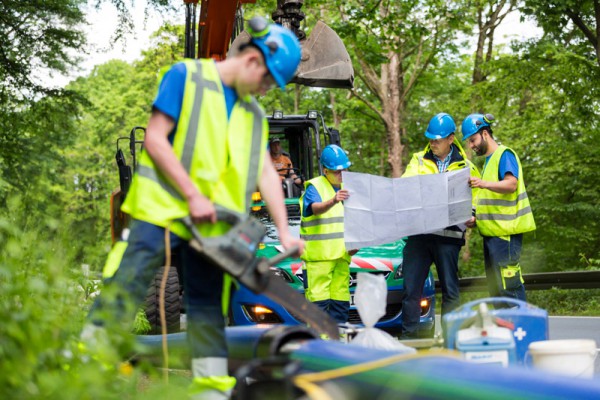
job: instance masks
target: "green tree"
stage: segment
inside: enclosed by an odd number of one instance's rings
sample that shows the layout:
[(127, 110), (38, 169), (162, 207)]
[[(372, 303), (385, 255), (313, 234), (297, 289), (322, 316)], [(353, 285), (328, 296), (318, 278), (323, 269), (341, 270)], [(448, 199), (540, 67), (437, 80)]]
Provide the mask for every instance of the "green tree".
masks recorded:
[(540, 26), (544, 29), (544, 33), (562, 45), (574, 52), (595, 59), (600, 66), (600, 0), (526, 0), (522, 12), (526, 15), (533, 16)]
[[(131, 129), (137, 126), (144, 127), (149, 117), (152, 100), (157, 90), (160, 71), (180, 59), (183, 52), (183, 32), (181, 27), (166, 25), (154, 34), (151, 48), (143, 52), (143, 59), (133, 64), (115, 59), (96, 67), (88, 77), (77, 79), (67, 87), (87, 98), (89, 105), (80, 109), (76, 139), (72, 145), (63, 149), (62, 155), (67, 165), (63, 170), (65, 223), (69, 225), (73, 236), (78, 238), (69, 244), (76, 262), (90, 264), (96, 269), (100, 268), (111, 244), (109, 236), (110, 220), (109, 204), (111, 192), (118, 187), (119, 177), (115, 159), (118, 138), (129, 135)], [(120, 147), (128, 155), (128, 142), (121, 142)], [(143, 133), (138, 131), (137, 140), (143, 140)]]
[(85, 21), (81, 8), (85, 2), (81, 0), (63, 0), (31, 1), (5, 0), (0, 3), (0, 62), (0, 79), (3, 83), (0, 87), (0, 106), (16, 106), (25, 99), (32, 100), (42, 95), (58, 95), (61, 90), (45, 87), (35, 72), (43, 68), (49, 73), (64, 72), (76, 65), (77, 59), (68, 52), (82, 48), (85, 39), (78, 26)]
[(339, 1), (335, 3), (335, 13), (340, 15), (334, 28), (346, 43), (354, 62), (357, 79), (352, 95), (367, 105), (370, 114), (374, 115), (385, 128), (385, 139), (387, 151), (387, 159), (392, 177), (399, 177), (404, 170), (403, 157), (408, 152), (406, 148), (408, 105), (412, 99), (413, 93), (424, 72), (441, 61), (441, 56), (454, 52), (456, 48), (454, 40), (456, 34), (463, 26), (462, 3), (447, 3), (434, 0), (400, 2), (364, 0), (366, 1)]
[(597, 259), (600, 248), (597, 238), (600, 233), (597, 187), (600, 182), (596, 172), (600, 166), (597, 143), (600, 138), (600, 131), (597, 117), (600, 92), (598, 87), (588, 82), (599, 82), (600, 72), (594, 59), (571, 53), (559, 44), (546, 38), (515, 46), (513, 54), (503, 56), (489, 65), (494, 71), (494, 80), (473, 87), (483, 98), (481, 106), (498, 117), (495, 133), (501, 141), (516, 150), (522, 161), (526, 183), (538, 227), (530, 254), (524, 253), (536, 271), (574, 269), (581, 267), (580, 254)]

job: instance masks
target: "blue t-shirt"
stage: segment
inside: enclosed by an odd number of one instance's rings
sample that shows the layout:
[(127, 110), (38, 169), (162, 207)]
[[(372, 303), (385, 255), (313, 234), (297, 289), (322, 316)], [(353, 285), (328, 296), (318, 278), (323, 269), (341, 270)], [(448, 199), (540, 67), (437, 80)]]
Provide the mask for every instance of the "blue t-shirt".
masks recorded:
[[(174, 132), (176, 131), (178, 119), (181, 111), (185, 85), (186, 73), (186, 67), (184, 63), (177, 63), (170, 68), (165, 74), (160, 84), (157, 95), (152, 106), (156, 109), (171, 117), (175, 122), (175, 126), (168, 139), (172, 142)], [(223, 84), (226, 105), (228, 118), (230, 118), (231, 113), (238, 98), (237, 92), (233, 88)]]
[[(518, 179), (519, 178), (518, 173), (519, 170), (517, 161), (515, 156), (512, 151), (506, 150), (502, 155), (499, 163), (498, 174), (498, 178), (500, 181), (504, 179), (506, 173), (510, 173)], [(484, 169), (492, 155), (486, 158)]]
[[(302, 215), (305, 217), (309, 217), (313, 215), (312, 207), (309, 207), (314, 203), (318, 203), (323, 201), (317, 190), (314, 185), (310, 184), (307, 188), (304, 194), (303, 205), (303, 211)], [(334, 191), (337, 192), (340, 188), (333, 187)]]

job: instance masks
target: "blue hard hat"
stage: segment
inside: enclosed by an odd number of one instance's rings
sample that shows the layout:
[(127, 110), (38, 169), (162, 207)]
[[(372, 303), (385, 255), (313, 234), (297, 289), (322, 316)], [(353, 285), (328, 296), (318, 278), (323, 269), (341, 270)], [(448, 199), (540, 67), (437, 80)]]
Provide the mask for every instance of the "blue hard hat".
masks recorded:
[(351, 164), (346, 154), (341, 147), (332, 144), (325, 147), (322, 151), (320, 161), (322, 165), (326, 168), (330, 170), (341, 170), (349, 168)]
[(479, 132), (482, 128), (491, 126), (492, 121), (496, 118), (491, 114), (483, 114), (476, 113), (468, 115), (463, 121), (461, 128), (463, 139), (461, 140), (466, 140), (471, 136)]
[(251, 36), (251, 43), (260, 49), (264, 57), (266, 66), (277, 84), (282, 90), (294, 76), (301, 59), (301, 49), (299, 41), (292, 31), (277, 24), (269, 24), (266, 19), (259, 17), (254, 17), (249, 22), (249, 32)]
[(434, 140), (445, 138), (452, 134), (456, 131), (456, 125), (453, 119), (449, 114), (445, 113), (437, 113), (430, 121), (427, 129), (425, 133), (426, 138)]

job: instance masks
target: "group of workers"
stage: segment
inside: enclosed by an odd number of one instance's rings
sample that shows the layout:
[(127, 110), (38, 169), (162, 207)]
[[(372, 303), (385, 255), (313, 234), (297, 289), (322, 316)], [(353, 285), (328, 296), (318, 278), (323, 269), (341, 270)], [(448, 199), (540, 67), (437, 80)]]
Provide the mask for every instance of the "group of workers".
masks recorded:
[[(204, 236), (221, 235), (226, 228), (217, 221), (215, 203), (243, 214), (249, 209), (252, 191), (258, 185), (278, 231), (281, 244), (287, 249), (297, 246), (304, 262), (306, 296), (341, 323), (347, 321), (349, 305), (349, 262), (356, 249), (348, 251), (344, 244), (344, 202), (350, 194), (342, 186), (342, 172), (352, 165), (340, 146), (330, 145), (323, 149), (321, 159), (324, 175), (307, 181), (300, 201), (302, 210), (301, 239), (290, 235), (279, 175), (273, 164), (282, 163), (278, 168), (292, 168), (290, 161), (281, 159), (278, 140), (270, 143), (274, 161), (266, 154), (268, 125), (262, 110), (252, 95), (263, 94), (275, 84), (283, 89), (294, 75), (301, 58), (300, 43), (289, 29), (255, 18), (249, 22), (250, 41), (242, 46), (237, 56), (218, 62), (207, 60), (188, 60), (175, 64), (162, 78), (147, 127), (143, 154), (122, 210), (132, 217), (126, 246), (118, 257), (119, 268), (93, 306), (81, 339), (90, 341), (110, 327), (102, 311), (111, 310), (116, 321), (132, 321), (136, 309), (128, 309), (122, 304), (142, 305), (148, 287), (164, 260), (167, 247), (179, 249), (184, 273), (184, 298), (187, 315), (187, 335), (191, 351), (193, 380), (191, 392), (202, 399), (226, 399), (236, 382), (228, 374), (224, 322), (223, 286), (228, 284), (223, 272), (200, 257), (188, 244), (191, 235), (179, 220), (188, 214)], [(415, 154), (407, 169), (406, 175), (442, 173), (462, 168), (471, 168), (470, 186), (477, 192), (474, 217), (466, 225), (477, 225), (484, 238), (486, 271), (491, 293), (525, 299), (519, 264), (522, 234), (535, 228), (524, 185), (521, 164), (514, 151), (496, 143), (491, 130), (492, 117), (474, 113), (465, 119), (462, 126), (463, 138), (476, 153), (487, 158), (482, 177), (469, 161), (455, 135), (455, 123), (448, 114), (438, 114), (431, 121), (425, 135), (430, 140), (424, 151)], [(444, 314), (458, 305), (458, 253), (464, 242), (465, 226), (451, 226), (442, 231), (409, 237), (404, 251), (404, 275), (407, 294), (403, 304), (405, 335), (415, 335), (420, 313), (419, 302), (424, 282), (432, 262), (436, 265), (442, 288)]]
[(486, 157), (482, 175), (468, 159), (456, 135), (456, 124), (448, 113), (439, 113), (432, 118), (424, 135), (429, 142), (423, 151), (415, 153), (407, 167), (403, 177), (441, 173), (466, 168), (470, 169), (469, 183), (473, 193), (473, 217), (463, 224), (446, 227), (445, 229), (408, 237), (403, 253), (403, 269), (405, 292), (402, 307), (402, 338), (419, 338), (420, 302), (424, 285), (431, 265), (435, 265), (442, 292), (442, 316), (459, 306), (459, 286), (458, 259), (461, 248), (465, 243), (466, 228), (477, 226), (484, 242), (485, 270), (490, 297), (510, 297), (525, 301), (526, 297), (520, 265), (520, 261), (523, 233), (535, 230), (535, 223), (525, 188), (521, 162), (513, 150), (498, 144), (494, 138), (491, 125), (494, 119), (493, 115), (476, 113), (468, 116), (462, 122), (462, 138), (477, 155)]

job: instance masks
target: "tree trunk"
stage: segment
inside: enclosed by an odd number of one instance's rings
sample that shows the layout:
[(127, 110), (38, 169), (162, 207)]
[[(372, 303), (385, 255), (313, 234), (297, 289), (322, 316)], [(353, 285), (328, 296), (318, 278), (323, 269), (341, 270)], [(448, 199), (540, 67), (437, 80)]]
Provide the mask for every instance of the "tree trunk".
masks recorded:
[(329, 91), (330, 104), (331, 106), (333, 121), (333, 128), (339, 130), (339, 126), (342, 120), (342, 115), (336, 111), (336, 104), (335, 95), (333, 91)]
[(386, 129), (386, 135), (389, 149), (388, 156), (388, 162), (391, 168), (391, 174), (393, 178), (400, 177), (403, 171), (402, 158), (403, 147), (401, 141), (401, 124), (400, 103), (401, 99), (400, 84), (400, 67), (397, 54), (389, 51), (388, 55), (389, 63), (382, 66), (381, 82), (382, 88), (382, 93), (388, 94), (381, 99), (382, 103), (383, 116)]
[[(484, 63), (492, 59), (493, 46), (493, 42), (495, 30), (507, 15), (515, 9), (516, 5), (516, 0), (491, 0), (486, 4), (480, 4), (477, 9), (477, 16), (478, 34), (477, 47), (475, 53), (474, 66), (472, 80), (473, 85), (486, 80), (488, 75), (483, 72), (482, 67)], [(484, 58), (484, 50), (487, 45), (487, 50)], [(509, 7), (503, 12), (505, 5)]]

